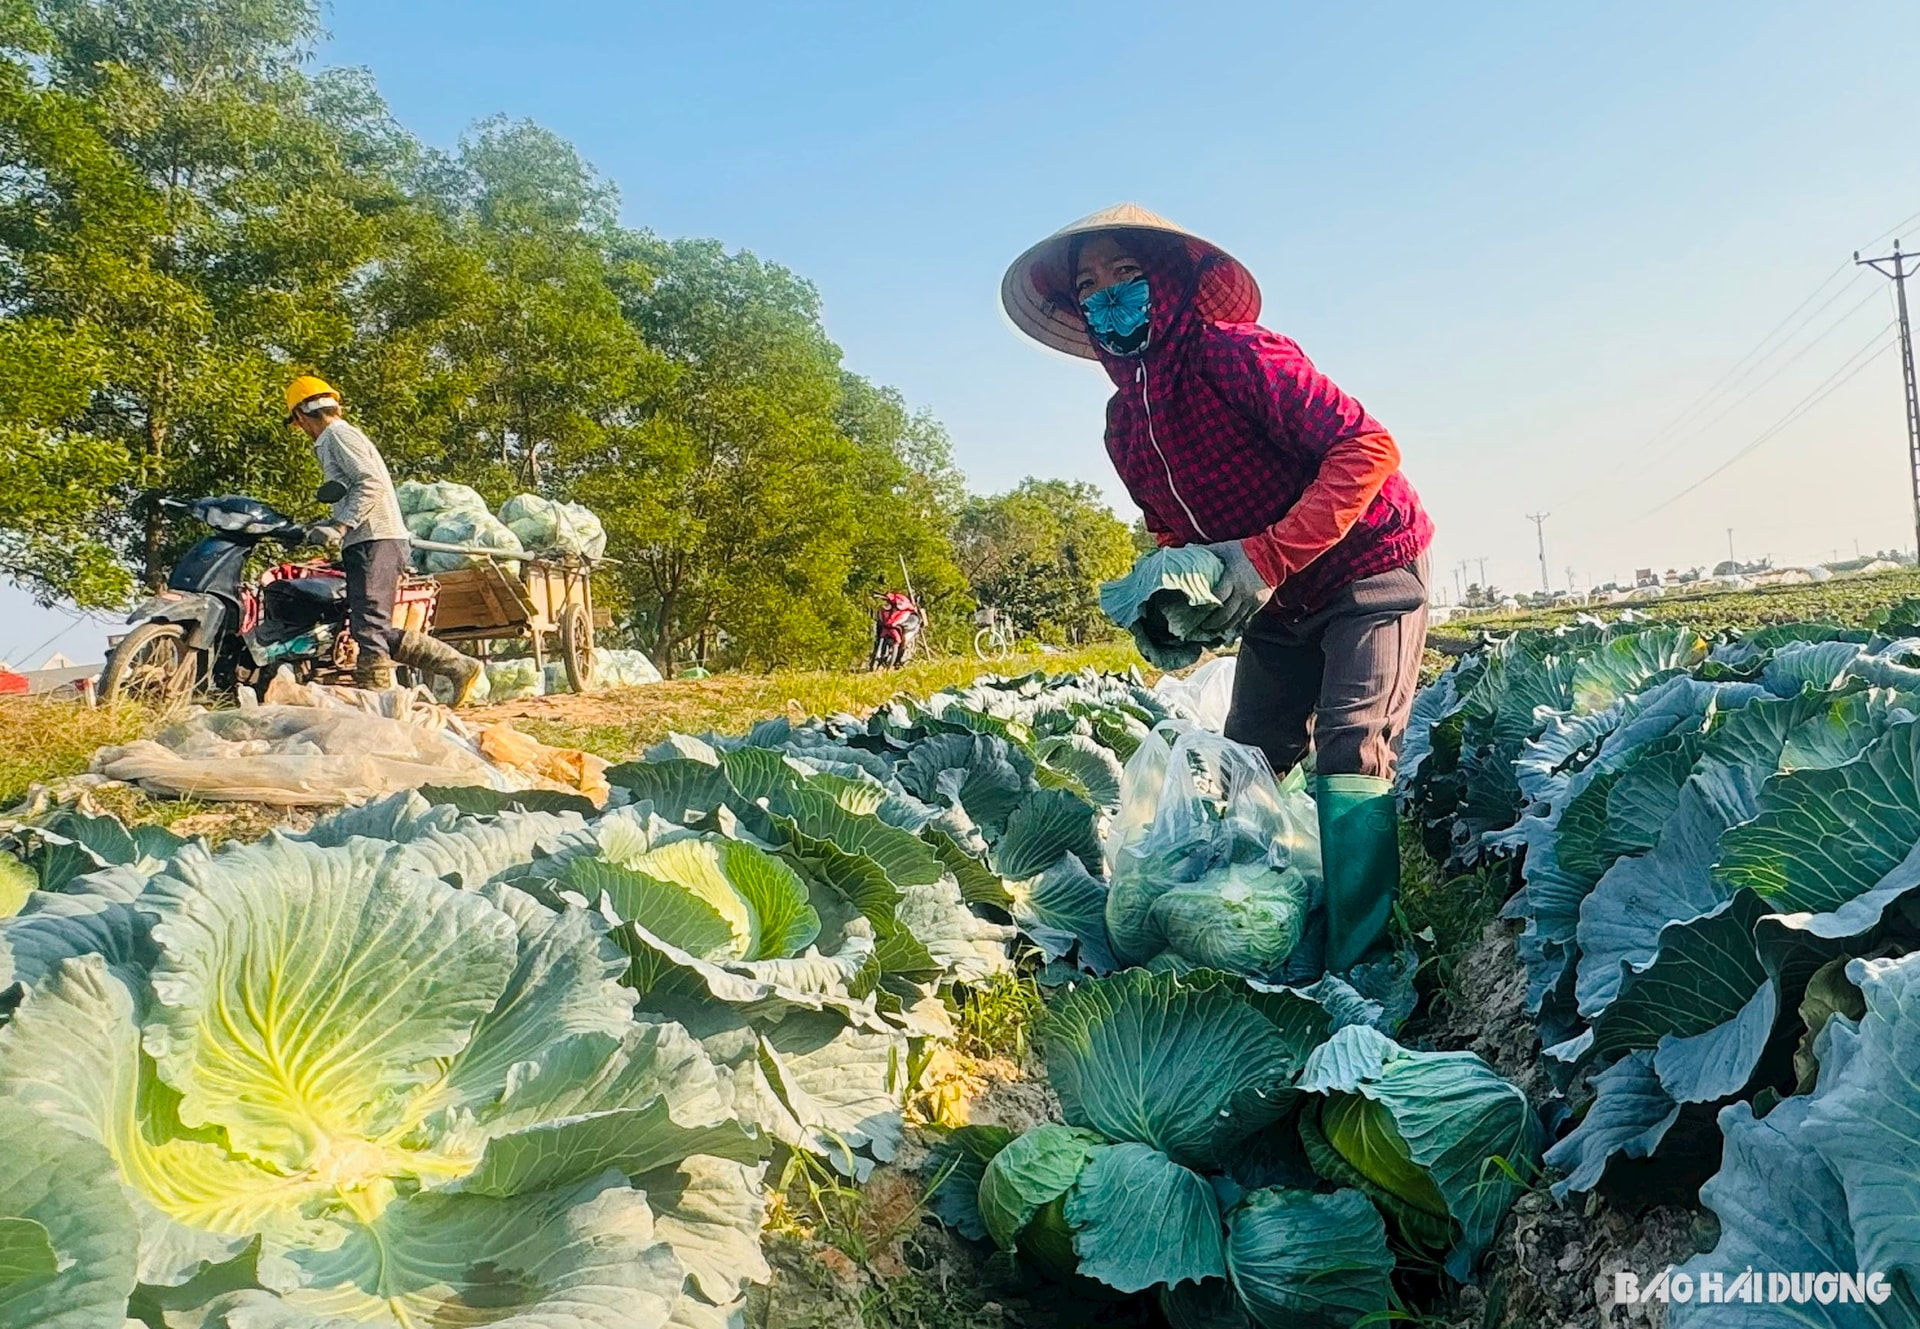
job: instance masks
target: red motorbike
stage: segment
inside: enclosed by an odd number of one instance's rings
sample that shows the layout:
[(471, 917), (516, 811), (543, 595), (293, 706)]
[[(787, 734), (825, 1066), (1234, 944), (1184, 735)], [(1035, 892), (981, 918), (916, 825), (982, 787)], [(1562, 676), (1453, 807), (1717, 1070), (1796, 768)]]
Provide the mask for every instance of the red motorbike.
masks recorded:
[(897, 668), (906, 663), (918, 646), (926, 625), (926, 616), (910, 594), (891, 590), (880, 596), (881, 604), (876, 613), (876, 635), (869, 663), (870, 669)]

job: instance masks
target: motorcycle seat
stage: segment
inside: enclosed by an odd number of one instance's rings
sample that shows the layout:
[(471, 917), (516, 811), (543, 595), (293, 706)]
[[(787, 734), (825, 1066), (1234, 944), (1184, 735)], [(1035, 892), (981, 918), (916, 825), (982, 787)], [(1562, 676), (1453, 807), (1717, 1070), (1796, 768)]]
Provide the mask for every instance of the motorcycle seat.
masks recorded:
[(344, 602), (346, 598), (345, 576), (317, 575), (281, 579), (268, 584), (265, 593), (270, 602), (305, 603), (320, 606), (330, 606)]

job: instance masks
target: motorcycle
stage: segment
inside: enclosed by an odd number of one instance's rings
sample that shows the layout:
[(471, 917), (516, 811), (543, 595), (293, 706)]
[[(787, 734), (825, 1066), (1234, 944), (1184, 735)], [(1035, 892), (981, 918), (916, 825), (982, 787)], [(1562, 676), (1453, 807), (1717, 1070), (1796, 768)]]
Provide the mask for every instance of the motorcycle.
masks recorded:
[[(231, 495), (191, 501), (161, 499), (162, 506), (184, 511), (210, 530), (173, 567), (166, 586), (130, 613), (131, 631), (112, 641), (97, 691), (105, 703), (128, 698), (165, 706), (177, 703), (202, 690), (228, 695), (242, 685), (259, 686), (282, 665), (290, 666), (297, 680), (346, 681), (357, 653), (348, 629), (345, 572), (327, 560), (290, 561), (274, 564), (249, 581), (245, 566), (257, 546), (270, 540), (296, 547), (305, 542), (305, 527), (255, 498)], [(395, 603), (395, 622), (423, 600), (429, 621), (435, 590), (432, 579), (405, 578)]]
[(869, 669), (897, 668), (905, 664), (919, 644), (926, 624), (925, 614), (910, 595), (897, 591), (884, 593), (879, 597), (882, 603), (876, 612), (876, 627), (875, 640), (869, 662)]

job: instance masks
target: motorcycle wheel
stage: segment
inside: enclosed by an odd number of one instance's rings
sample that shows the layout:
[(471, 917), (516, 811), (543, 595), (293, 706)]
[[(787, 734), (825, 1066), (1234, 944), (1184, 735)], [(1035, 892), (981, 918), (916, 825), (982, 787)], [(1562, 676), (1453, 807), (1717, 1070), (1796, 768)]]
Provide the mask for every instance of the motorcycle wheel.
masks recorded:
[(185, 644), (185, 627), (176, 623), (148, 622), (134, 629), (113, 650), (102, 674), (99, 690), (102, 702), (133, 701), (164, 707), (175, 705), (190, 697), (199, 681), (199, 654)]

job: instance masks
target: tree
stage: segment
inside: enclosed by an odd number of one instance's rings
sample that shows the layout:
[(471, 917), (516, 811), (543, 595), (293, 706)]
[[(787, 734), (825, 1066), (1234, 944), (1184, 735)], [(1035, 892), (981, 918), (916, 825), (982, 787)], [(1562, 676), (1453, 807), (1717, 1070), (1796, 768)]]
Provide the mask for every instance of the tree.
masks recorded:
[(1104, 503), (1097, 488), (1088, 483), (1029, 478), (1009, 493), (970, 501), (955, 531), (956, 559), (980, 603), (993, 605), (1025, 629), (1045, 638), (1078, 642), (1112, 635), (1114, 630), (1098, 609), (1098, 585), (1126, 573), (1136, 555), (1131, 531)]
[(643, 405), (666, 384), (665, 364), (624, 316), (619, 292), (648, 280), (615, 224), (617, 194), (564, 140), (535, 124), (493, 118), (474, 127), (453, 158), (425, 153), (409, 175), (409, 208), (393, 224), (393, 252), (367, 280), (357, 305), (362, 337), (341, 376), (396, 470), (459, 475), (498, 499), (517, 489), (571, 496), (584, 477), (629, 462)]
[(633, 631), (663, 665), (687, 651), (702, 659), (770, 664), (785, 660), (825, 660), (846, 647), (861, 618), (846, 597), (857, 517), (858, 450), (834, 425), (841, 392), (839, 354), (819, 324), (817, 291), (789, 271), (706, 240), (667, 241), (637, 234), (628, 243), (655, 278), (624, 293), (627, 317), (672, 368), (664, 390), (648, 402), (638, 433), (643, 463), (597, 479), (596, 490), (611, 540), (626, 552), (619, 579)]
[(966, 502), (965, 479), (953, 463), (951, 441), (943, 426), (926, 411), (911, 413), (898, 390), (874, 385), (856, 374), (843, 373), (841, 399), (835, 413), (836, 428), (855, 445), (862, 474), (856, 483), (863, 497), (855, 537), (848, 593), (857, 605), (871, 606), (874, 596), (907, 582), (929, 619), (932, 638), (942, 649), (957, 650), (971, 635), (970, 615), (975, 605), (969, 586), (953, 560), (952, 528)]
[[(316, 8), (305, 0), (35, 0), (8, 8), (0, 39), (0, 249), (0, 315), (15, 342), (31, 344), (45, 388), (0, 399), (0, 466), (15, 475), (39, 466), (39, 479), (8, 493), (4, 571), (45, 596), (108, 604), (125, 594), (129, 566), (154, 585), (163, 578), (174, 542), (159, 498), (240, 488), (288, 505), (309, 503), (315, 468), (305, 447), (294, 448), (279, 426), (278, 389), (293, 367), (323, 362), (352, 336), (344, 292), (380, 245), (382, 212), (392, 203), (391, 168), (406, 146), (364, 76), (352, 72), (306, 77), (298, 65), (318, 31)], [(32, 551), (84, 525), (71, 560), (47, 560)]]

